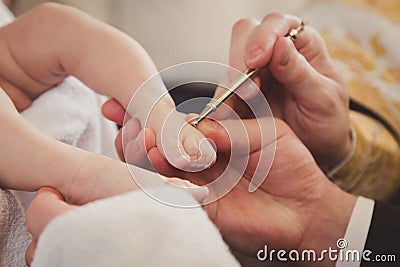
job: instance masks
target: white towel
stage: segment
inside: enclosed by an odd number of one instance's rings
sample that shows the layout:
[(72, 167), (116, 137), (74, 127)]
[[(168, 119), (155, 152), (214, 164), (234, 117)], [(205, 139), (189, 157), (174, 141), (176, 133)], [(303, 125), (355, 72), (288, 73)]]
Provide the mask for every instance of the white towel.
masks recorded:
[(29, 109), (22, 112), (22, 116), (34, 125), (40, 130), (50, 136), (65, 143), (82, 148), (95, 153), (101, 153), (113, 158), (117, 158), (113, 143), (113, 139), (116, 133), (116, 126), (101, 115), (101, 105), (105, 99), (95, 93), (74, 77), (67, 77), (61, 84), (42, 95), (37, 98)]
[[(37, 248), (32, 266), (36, 267), (93, 266), (99, 267), (124, 266), (149, 266), (197, 267), (212, 266), (235, 267), (239, 265), (223, 241), (219, 232), (209, 219), (206, 213), (200, 208), (179, 208), (168, 206), (157, 201), (141, 191), (137, 191), (107, 199), (96, 201), (66, 213), (56, 218), (48, 224), (38, 241)], [(170, 194), (186, 203), (195, 203), (194, 199), (186, 192), (172, 186), (165, 186), (148, 190), (154, 194)]]
[(21, 266), (25, 266), (25, 262), (24, 253), (31, 240), (31, 237), (27, 231), (24, 221), (24, 215), (23, 208), (11, 192), (0, 188), (0, 266), (5, 267), (11, 266), (16, 267)]

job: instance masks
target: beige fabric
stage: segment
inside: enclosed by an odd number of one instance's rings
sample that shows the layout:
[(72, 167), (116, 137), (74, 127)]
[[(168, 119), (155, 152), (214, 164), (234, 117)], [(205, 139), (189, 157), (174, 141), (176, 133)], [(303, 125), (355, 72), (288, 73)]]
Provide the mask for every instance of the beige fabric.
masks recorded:
[(353, 194), (366, 196), (370, 198), (386, 201), (390, 201), (400, 188), (400, 172), (399, 163), (400, 157), (399, 150), (392, 136), (378, 123), (372, 119), (358, 113), (352, 113), (351, 118), (353, 127), (357, 133), (356, 146), (353, 156), (341, 169), (332, 176), (335, 183), (345, 190)]
[[(400, 132), (400, 52), (397, 47), (397, 41), (400, 41), (400, 21), (399, 17), (400, 7), (398, 0), (379, 1), (373, 0), (368, 1), (356, 0), (340, 0), (335, 3), (349, 9), (342, 12), (335, 10), (330, 11), (336, 19), (329, 19), (331, 25), (320, 25), (319, 29), (327, 43), (329, 51), (341, 69), (346, 80), (350, 96), (382, 115), (387, 120)], [(400, 187), (400, 151), (398, 145), (386, 129), (376, 121), (356, 113), (351, 113), (351, 120), (357, 135), (357, 143), (353, 157), (332, 177), (335, 182), (345, 190), (355, 194), (382, 200), (390, 201)], [(324, 3), (328, 5), (330, 1), (315, 0), (320, 4)], [(348, 18), (346, 11), (354, 17)]]

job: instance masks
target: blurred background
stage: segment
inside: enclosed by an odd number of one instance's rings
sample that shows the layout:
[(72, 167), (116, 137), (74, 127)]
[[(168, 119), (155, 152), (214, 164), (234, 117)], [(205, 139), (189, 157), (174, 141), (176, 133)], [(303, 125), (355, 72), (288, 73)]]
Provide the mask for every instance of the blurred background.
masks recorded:
[[(253, 17), (262, 19), (264, 15), (272, 11), (295, 13), (307, 7), (307, 1), (299, 0), (295, 1), (285, 0), (276, 1), (242, 0), (237, 1), (225, 0), (204, 0), (200, 1), (190, 0), (148, 0), (144, 1), (140, 0), (59, 0), (54, 2), (75, 6), (91, 15), (120, 29), (133, 37), (145, 47), (159, 68), (164, 68), (174, 64), (194, 60), (211, 60), (227, 64), (231, 27), (236, 21), (244, 17)], [(8, 0), (10, 7), (14, 13), (18, 15), (38, 4), (47, 1), (41, 0)]]
[[(134, 38), (145, 48), (160, 69), (179, 63), (196, 60), (205, 60), (228, 63), (228, 58), (231, 29), (234, 23), (243, 17), (253, 17), (261, 20), (265, 15), (273, 11), (293, 14), (310, 21), (310, 25), (318, 30), (326, 41), (329, 51), (345, 79), (350, 96), (380, 112), (400, 131), (400, 53), (398, 47), (400, 40), (400, 0), (276, 0), (204, 0), (200, 1), (189, 0), (57, 0), (53, 2), (74, 6), (105, 22), (118, 28)], [(39, 0), (4, 0), (13, 13), (18, 16), (36, 5), (49, 1)]]
[[(115, 26), (133, 37), (145, 47), (159, 68), (165, 68), (174, 64), (194, 60), (210, 60), (222, 63), (227, 63), (231, 29), (233, 24), (241, 18), (250, 17), (261, 19), (268, 13), (274, 11), (289, 13), (300, 16), (313, 5), (323, 2), (339, 2), (349, 4), (353, 7), (359, 7), (388, 17), (393, 21), (400, 22), (399, 10), (400, 0), (338, 0), (334, 1), (322, 0), (282, 0), (278, 1), (268, 0), (204, 0), (200, 1), (192, 0), (97, 0), (56, 0), (55, 2), (74, 6), (86, 12), (99, 19)], [(17, 16), (28, 10), (34, 6), (47, 1), (43, 0), (4, 0)], [(310, 21), (314, 27), (319, 25), (314, 21)]]

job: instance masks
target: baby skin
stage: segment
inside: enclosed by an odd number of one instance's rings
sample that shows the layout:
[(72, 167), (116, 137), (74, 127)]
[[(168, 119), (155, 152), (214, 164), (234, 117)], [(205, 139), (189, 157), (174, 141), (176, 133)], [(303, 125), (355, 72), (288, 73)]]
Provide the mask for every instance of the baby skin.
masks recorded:
[[(174, 167), (182, 169), (191, 167), (201, 169), (209, 166), (215, 161), (216, 153), (214, 149), (205, 137), (193, 127), (186, 123), (185, 116), (176, 112), (174, 103), (161, 80), (155, 81), (153, 86), (142, 92), (136, 92), (140, 85), (158, 71), (151, 59), (142, 47), (130, 37), (110, 26), (96, 20), (73, 8), (55, 4), (44, 4), (39, 6), (0, 29), (0, 49), (2, 57), (0, 65), (0, 75), (3, 88), (16, 105), (19, 110), (28, 107), (33, 100), (65, 79), (69, 75), (74, 76), (98, 93), (115, 98), (127, 111), (129, 116), (137, 118), (143, 127), (153, 128), (158, 138), (157, 145), (164, 156)], [(129, 105), (131, 99), (135, 92), (137, 101)], [(151, 112), (143, 112), (151, 108)]]

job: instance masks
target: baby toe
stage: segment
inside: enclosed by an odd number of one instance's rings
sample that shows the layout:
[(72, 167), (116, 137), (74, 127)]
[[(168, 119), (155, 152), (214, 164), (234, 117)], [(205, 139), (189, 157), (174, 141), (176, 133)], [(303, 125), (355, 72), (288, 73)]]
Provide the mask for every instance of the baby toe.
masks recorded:
[(174, 145), (174, 140), (170, 140), (170, 142), (165, 143), (161, 145), (162, 149), (162, 153), (166, 160), (174, 167), (181, 170), (185, 169), (191, 162), (191, 158), (186, 152), (182, 145)]
[(215, 162), (216, 158), (216, 151), (210, 141), (204, 137), (201, 133), (197, 132), (197, 130), (193, 129), (197, 133), (192, 133), (184, 138), (182, 143), (183, 147), (190, 158), (190, 163), (188, 166), (191, 171), (200, 171), (211, 166)]

